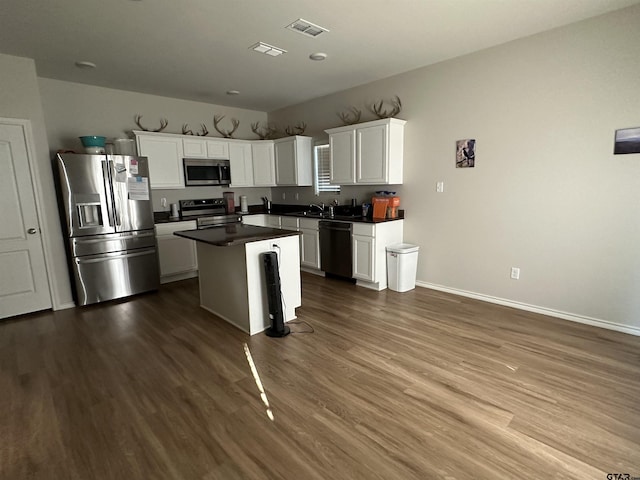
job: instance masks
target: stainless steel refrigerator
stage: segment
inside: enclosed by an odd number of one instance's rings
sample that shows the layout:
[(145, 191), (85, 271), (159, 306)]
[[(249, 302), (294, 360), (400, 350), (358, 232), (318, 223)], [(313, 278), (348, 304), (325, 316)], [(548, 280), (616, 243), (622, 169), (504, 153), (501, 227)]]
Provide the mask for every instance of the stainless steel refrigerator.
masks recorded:
[(58, 154), (56, 157), (61, 215), (66, 225), (70, 270), (74, 285), (76, 301), (80, 306), (128, 296), (157, 289), (159, 285), (159, 268), (149, 181), (148, 161), (146, 157), (107, 155)]

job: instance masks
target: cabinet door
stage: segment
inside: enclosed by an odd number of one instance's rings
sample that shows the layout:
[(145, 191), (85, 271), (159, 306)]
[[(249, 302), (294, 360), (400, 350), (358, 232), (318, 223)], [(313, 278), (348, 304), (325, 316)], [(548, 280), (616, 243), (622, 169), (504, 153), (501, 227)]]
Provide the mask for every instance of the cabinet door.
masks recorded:
[(254, 215), (242, 215), (242, 223), (246, 225), (261, 226), (266, 226), (267, 222), (267, 215), (259, 214)]
[(355, 130), (347, 130), (349, 131), (335, 133), (330, 135), (330, 182), (335, 184), (346, 185), (355, 183), (356, 175), (356, 170), (355, 157), (356, 153), (355, 144)]
[(299, 220), (297, 217), (287, 216), (282, 216), (280, 220), (280, 224), (281, 228), (287, 230), (298, 231), (299, 229)]
[(276, 185), (296, 185), (297, 174), (296, 169), (296, 159), (295, 140), (293, 139), (289, 141), (281, 142), (275, 144)]
[(375, 240), (373, 237), (369, 237), (357, 235), (352, 235), (353, 257), (353, 278), (369, 281), (373, 282), (375, 277), (375, 265), (374, 261), (375, 247)]
[(233, 143), (229, 145), (229, 151), (231, 175), (231, 187), (246, 187), (253, 186), (253, 173), (252, 150), (250, 143)]
[(254, 186), (276, 186), (275, 176), (274, 145), (272, 141), (260, 141), (252, 143), (253, 171), (253, 180)]
[(171, 189), (184, 188), (183, 159), (183, 149), (182, 138), (178, 137), (150, 136), (141, 135), (137, 137), (138, 150), (140, 155), (148, 157), (149, 161), (149, 179), (151, 188), (162, 189)]
[(183, 139), (183, 143), (184, 155), (187, 158), (206, 158), (207, 154), (206, 147), (206, 141), (203, 139), (195, 137), (197, 138)]
[(301, 229), (302, 234), (301, 239), (301, 265), (316, 269), (320, 269), (320, 258), (319, 235), (318, 230)]
[(357, 155), (357, 183), (378, 184), (383, 184), (388, 183), (388, 148), (387, 139), (388, 125), (378, 125), (369, 127), (356, 129)]
[(195, 241), (171, 235), (161, 235), (157, 237), (160, 271), (161, 276), (166, 276), (189, 272), (197, 270), (197, 262)]
[(267, 225), (268, 227), (280, 229), (281, 227), (281, 221), (280, 216), (274, 215), (268, 215), (267, 221)]
[(229, 159), (229, 142), (222, 140), (206, 140), (206, 150), (208, 158), (221, 159)]

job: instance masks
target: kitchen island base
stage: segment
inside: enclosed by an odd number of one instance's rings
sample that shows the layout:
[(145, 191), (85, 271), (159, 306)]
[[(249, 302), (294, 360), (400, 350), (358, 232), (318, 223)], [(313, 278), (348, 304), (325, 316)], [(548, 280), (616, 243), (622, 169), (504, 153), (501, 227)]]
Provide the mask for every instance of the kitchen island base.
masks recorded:
[(299, 260), (299, 242), (298, 235), (282, 237), (223, 247), (197, 241), (197, 248), (201, 307), (216, 315), (251, 335), (258, 334), (271, 326), (266, 282), (261, 253), (276, 251), (278, 258), (284, 319), (285, 323), (296, 318), (295, 309), (301, 305), (301, 290)]

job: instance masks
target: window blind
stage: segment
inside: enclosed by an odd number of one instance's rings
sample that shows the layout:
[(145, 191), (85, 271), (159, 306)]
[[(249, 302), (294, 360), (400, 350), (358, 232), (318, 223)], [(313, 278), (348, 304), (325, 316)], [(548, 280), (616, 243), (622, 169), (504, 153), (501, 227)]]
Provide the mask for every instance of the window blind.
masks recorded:
[(336, 185), (330, 184), (330, 154), (329, 145), (318, 145), (314, 147), (316, 183), (315, 184), (315, 193), (318, 194), (323, 192), (340, 193), (340, 186)]

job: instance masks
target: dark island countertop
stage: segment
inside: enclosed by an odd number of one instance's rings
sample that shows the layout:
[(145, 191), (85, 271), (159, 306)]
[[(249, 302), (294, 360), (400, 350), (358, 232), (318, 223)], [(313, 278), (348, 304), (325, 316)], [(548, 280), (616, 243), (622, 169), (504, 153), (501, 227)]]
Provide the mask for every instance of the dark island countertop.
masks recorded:
[(239, 223), (197, 230), (178, 231), (173, 233), (175, 235), (216, 246), (230, 246), (241, 245), (249, 242), (265, 240), (294, 235), (300, 235), (300, 232), (287, 230), (275, 229), (275, 228), (246, 225)]

